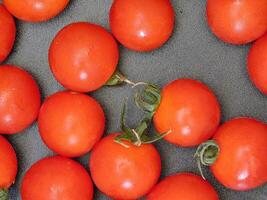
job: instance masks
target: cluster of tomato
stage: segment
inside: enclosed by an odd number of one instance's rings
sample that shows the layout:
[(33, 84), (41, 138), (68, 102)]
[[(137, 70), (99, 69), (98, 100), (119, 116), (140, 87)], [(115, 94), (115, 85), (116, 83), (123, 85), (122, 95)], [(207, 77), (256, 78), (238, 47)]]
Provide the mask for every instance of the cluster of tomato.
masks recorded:
[[(115, 37), (123, 46), (136, 51), (150, 51), (158, 48), (164, 44), (172, 34), (175, 18), (174, 10), (169, 0), (114, 0), (110, 12), (110, 25), (112, 34), (99, 25), (85, 22), (72, 23), (63, 28), (55, 37), (49, 49), (49, 64), (55, 77), (68, 91), (58, 92), (46, 98), (41, 106), (40, 91), (37, 84), (29, 73), (16, 66), (4, 65), (0, 67), (0, 134), (16, 134), (28, 127), (38, 118), (38, 126), (41, 138), (48, 147), (59, 155), (45, 158), (35, 163), (26, 173), (21, 184), (21, 195), (23, 200), (76, 199), (83, 200), (93, 199), (93, 185), (91, 178), (98, 189), (113, 199), (138, 199), (145, 195), (150, 200), (171, 200), (175, 199), (194, 200), (198, 199), (219, 200), (217, 192), (207, 181), (200, 176), (189, 173), (178, 173), (168, 177), (157, 184), (161, 171), (161, 160), (158, 152), (152, 143), (161, 138), (178, 146), (187, 147), (199, 146), (195, 156), (199, 165), (211, 166), (211, 171), (220, 183), (231, 189), (240, 191), (253, 189), (267, 182), (267, 125), (255, 119), (249, 118), (236, 118), (220, 125), (221, 111), (219, 103), (213, 92), (205, 85), (197, 80), (187, 79), (178, 79), (168, 84), (161, 90), (154, 85), (146, 84), (144, 91), (137, 97), (136, 103), (148, 114), (136, 129), (127, 128), (122, 114), (122, 133), (111, 134), (101, 139), (105, 125), (105, 115), (101, 106), (96, 100), (84, 93), (93, 91), (105, 85), (115, 85), (124, 82), (136, 85), (116, 70), (119, 58), (119, 50)], [(267, 94), (267, 36), (263, 36), (267, 30), (267, 0), (207, 0), (207, 19), (213, 33), (226, 42), (234, 44), (245, 44), (262, 37), (253, 44), (248, 56), (248, 70), (252, 80), (263, 93)], [(51, 19), (61, 12), (68, 4), (69, 0), (4, 0), (0, 7), (0, 62), (3, 62), (11, 51), (15, 40), (16, 28), (12, 15), (19, 19), (30, 22), (41, 22)], [(0, 200), (8, 199), (8, 189), (15, 180), (17, 172), (17, 159), (14, 149), (4, 137), (0, 135)], [(82, 156), (91, 150), (89, 165), (91, 175), (78, 163), (69, 158)], [(159, 133), (153, 137), (146, 135), (151, 121)]]

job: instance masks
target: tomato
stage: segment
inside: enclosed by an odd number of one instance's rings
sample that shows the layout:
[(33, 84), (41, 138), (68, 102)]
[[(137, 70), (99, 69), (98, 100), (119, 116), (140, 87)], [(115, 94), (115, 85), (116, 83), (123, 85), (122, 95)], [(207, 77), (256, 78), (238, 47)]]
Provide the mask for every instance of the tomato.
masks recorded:
[(214, 139), (219, 146), (220, 152), (216, 162), (210, 167), (215, 177), (225, 186), (231, 189), (238, 190), (247, 190), (255, 188), (267, 182), (267, 158), (266, 154), (267, 150), (267, 127), (264, 123), (248, 118), (237, 118), (229, 121), (222, 125), (215, 134)]
[(25, 21), (32, 22), (39, 22), (46, 21), (54, 17), (64, 10), (64, 8), (68, 5), (69, 1), (70, 0), (3, 0), (3, 2), (7, 9), (17, 18)]
[(174, 144), (187, 147), (197, 145), (212, 137), (220, 121), (220, 106), (215, 96), (209, 88), (202, 83), (191, 79), (177, 79), (163, 88), (161, 102), (154, 116), (154, 124), (157, 130), (161, 133), (172, 131), (170, 134), (163, 138)]
[(113, 199), (121, 199), (128, 200), (137, 199), (149, 192), (151, 188), (155, 185), (160, 175), (161, 169), (161, 162), (159, 154), (153, 145), (149, 144), (142, 145), (138, 147), (129, 143), (129, 149), (119, 144), (114, 142), (114, 138), (119, 134), (111, 134), (106, 137), (96, 144), (92, 151), (89, 164), (92, 178), (98, 189)]
[(115, 71), (118, 63), (119, 55), (118, 45), (112, 35), (103, 28), (101, 26), (84, 22), (69, 24), (59, 32), (54, 39), (50, 47), (49, 54), (49, 61), (52, 72), (58, 81), (65, 87), (71, 90), (82, 92), (87, 92), (95, 90), (104, 85), (111, 77)]
[(249, 52), (247, 62), (248, 68), (248, 72), (251, 79), (255, 85), (260, 91), (266, 95), (267, 95), (267, 75), (266, 77), (267, 71), (267, 35), (266, 35), (254, 43)]
[(17, 133), (23, 130), (32, 124), (36, 119), (38, 115), (41, 102), (40, 92), (37, 84), (29, 73), (15, 66), (5, 65), (0, 67), (0, 75), (1, 79), (0, 84), (0, 133), (7, 134), (12, 134)]
[(110, 25), (112, 32), (119, 42), (128, 48), (133, 50), (140, 51), (150, 51), (158, 48), (164, 44), (168, 40), (172, 34), (174, 26), (175, 18), (175, 14), (172, 6), (170, 1), (168, 0), (114, 0), (110, 12)]
[(38, 121), (39, 130), (42, 138), (46, 145), (55, 152), (61, 155), (69, 157), (78, 157), (88, 152), (101, 137), (104, 131), (105, 122), (105, 118), (103, 110), (99, 103), (91, 97), (83, 94), (72, 92), (59, 92), (52, 95), (46, 99), (41, 108)]
[(0, 63), (4, 61), (10, 53), (13, 47), (15, 39), (16, 33), (16, 27), (15, 22), (12, 16), (11, 15), (5, 8), (1, 3), (0, 5), (0, 47)]
[(217, 193), (210, 183), (206, 181), (199, 176), (189, 173), (176, 173), (178, 174), (171, 175), (164, 179), (154, 187), (147, 197), (147, 200), (202, 200), (219, 200), (218, 194)]
[(212, 31), (217, 37), (226, 42), (234, 44), (245, 44), (251, 42), (255, 40), (264, 34), (267, 30), (267, 22), (266, 18), (267, 14), (267, 0), (207, 0), (207, 17), (208, 23)]
[(21, 188), (21, 192), (22, 200), (75, 200), (93, 200), (93, 185), (90, 177), (86, 170), (77, 162), (70, 159), (58, 156), (45, 158), (35, 163), (26, 173), (22, 181)]
[(0, 190), (3, 189), (7, 189), (14, 183), (17, 172), (17, 161), (16, 154), (13, 148), (9, 142), (2, 136), (0, 134)]

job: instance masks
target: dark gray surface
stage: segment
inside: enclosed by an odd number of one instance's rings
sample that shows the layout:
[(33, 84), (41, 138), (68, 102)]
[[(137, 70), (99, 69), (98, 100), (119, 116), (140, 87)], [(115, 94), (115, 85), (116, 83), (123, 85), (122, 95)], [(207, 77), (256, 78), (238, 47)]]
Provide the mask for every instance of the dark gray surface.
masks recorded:
[[(121, 47), (120, 69), (133, 80), (145, 80), (162, 86), (174, 79), (182, 77), (189, 77), (201, 80), (212, 88), (218, 97), (222, 107), (223, 121), (239, 116), (247, 116), (254, 117), (267, 122), (267, 97), (265, 97), (253, 87), (248, 78), (246, 71), (246, 56), (249, 46), (234, 46), (228, 45), (218, 40), (210, 33), (205, 20), (205, 0), (172, 0), (176, 13), (176, 28), (173, 36), (167, 44), (160, 49), (150, 53), (136, 53)], [(72, 0), (68, 8), (58, 17), (48, 22), (39, 24), (33, 24), (17, 21), (18, 33), (14, 51), (5, 63), (17, 65), (31, 72), (41, 87), (43, 98), (63, 88), (55, 80), (50, 71), (47, 60), (48, 47), (55, 34), (63, 27), (71, 22), (86, 21), (100, 24), (108, 28), (108, 13), (112, 0)], [(10, 190), (11, 200), (20, 200), (19, 188), (22, 177), (31, 164), (40, 159), (53, 153), (45, 147), (39, 136), (36, 123), (23, 133), (8, 137), (16, 150), (19, 161), (19, 171), (16, 183)], [(189, 171), (198, 173), (196, 164), (192, 157), (195, 149), (186, 148), (179, 148), (164, 141), (160, 141), (156, 145), (162, 156), (163, 169), (161, 177), (177, 172)], [(95, 98), (99, 100), (105, 109), (107, 120), (106, 134), (119, 130), (119, 114), (123, 97), (128, 94), (126, 86), (117, 88), (103, 88), (92, 94)], [(207, 170), (208, 178), (217, 189), (222, 200), (267, 200), (267, 185), (258, 189), (248, 192), (236, 192), (226, 189), (218, 184), (212, 177)], [(110, 199), (96, 191), (95, 199), (99, 200)], [(87, 169), (88, 155), (79, 159)]]

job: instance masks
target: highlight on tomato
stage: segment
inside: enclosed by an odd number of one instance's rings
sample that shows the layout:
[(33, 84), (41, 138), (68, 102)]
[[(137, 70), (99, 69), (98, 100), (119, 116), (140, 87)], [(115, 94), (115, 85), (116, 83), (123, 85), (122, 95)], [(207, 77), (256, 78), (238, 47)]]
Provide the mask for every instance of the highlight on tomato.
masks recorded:
[(80, 22), (76, 23), (73, 23), (63, 28), (55, 37), (49, 49), (49, 61), (51, 69), (56, 79), (65, 87), (71, 90), (81, 92), (88, 92), (93, 91), (101, 87), (111, 78), (117, 67), (119, 56), (119, 51), (117, 43), (111, 34), (101, 26), (85, 22)]
[(162, 89), (160, 105), (156, 111), (153, 119), (156, 130), (160, 133), (171, 131), (171, 133), (165, 136), (164, 139), (176, 145), (186, 147), (194, 146), (198, 145), (212, 137), (220, 121), (220, 105), (214, 93), (205, 85), (197, 80), (189, 79), (178, 79), (168, 84)]
[(63, 11), (68, 4), (70, 0), (3, 0), (3, 2), (5, 6), (9, 11), (12, 15), (21, 20), (27, 21), (30, 22), (41, 22), (46, 21), (56, 16)]
[(118, 41), (123, 45), (130, 49), (138, 51), (150, 51), (158, 48), (162, 46), (171, 36), (173, 31), (175, 19), (175, 15), (174, 10), (171, 4), (170, 0), (114, 0), (112, 6), (110, 10), (110, 25), (112, 32)]
[(38, 125), (41, 137), (46, 145), (55, 152), (63, 156), (70, 157), (78, 157), (90, 151), (94, 144), (100, 139), (103, 134), (105, 125), (105, 117), (104, 112), (100, 104), (94, 99), (88, 95), (72, 92), (65, 91), (63, 92), (58, 92), (48, 97), (44, 102), (40, 110), (38, 121)]
[(0, 84), (0, 97), (1, 101), (0, 106), (0, 133), (5, 134), (14, 134), (22, 131), (32, 124), (36, 119), (38, 115), (41, 102), (40, 92), (37, 84), (30, 74), (24, 70), (18, 67), (10, 65), (4, 65), (0, 67), (0, 75), (1, 79)]
[(146, 199), (149, 200), (183, 200), (197, 200), (195, 199), (204, 200), (219, 200), (219, 197), (216, 191), (210, 183), (199, 176), (191, 173), (179, 173), (171, 175), (165, 178), (160, 182), (151, 190)]
[(6, 9), (3, 5), (4, 4), (0, 4), (0, 46), (0, 63), (4, 61), (10, 53), (13, 47), (16, 35), (16, 27), (15, 22), (12, 16)]
[(16, 154), (12, 146), (4, 137), (0, 135), (0, 196), (2, 200), (8, 199), (8, 190), (9, 188), (15, 181), (16, 176), (18, 168), (18, 164)]
[(40, 160), (31, 166), (28, 170), (23, 178), (20, 190), (22, 199), (25, 200), (77, 200), (93, 200), (93, 185), (90, 176), (83, 166), (77, 162), (67, 158), (59, 156), (55, 156), (53, 157), (47, 157)]
[(267, 182), (267, 170), (266, 172), (267, 160), (266, 154), (267, 148), (267, 127), (264, 123), (251, 118), (235, 118), (225, 123), (219, 127), (212, 140), (206, 142), (199, 146), (196, 154), (199, 164), (210, 166), (212, 172), (219, 182), (228, 188), (239, 191), (250, 190), (260, 186)]
[(253, 41), (257, 39), (263, 35), (267, 30), (267, 22), (266, 18), (267, 14), (267, 0), (212, 0), (208, 0), (207, 3), (207, 8), (206, 8), (208, 24), (211, 30), (217, 37), (225, 42), (239, 45), (248, 43)]

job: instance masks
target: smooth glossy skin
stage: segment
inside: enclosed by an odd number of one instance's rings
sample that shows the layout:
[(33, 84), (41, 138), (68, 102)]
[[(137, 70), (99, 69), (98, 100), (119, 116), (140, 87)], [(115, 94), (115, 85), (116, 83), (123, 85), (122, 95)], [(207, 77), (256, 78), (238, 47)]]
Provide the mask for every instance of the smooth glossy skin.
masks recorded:
[(86, 170), (77, 162), (70, 159), (58, 156), (45, 158), (35, 163), (26, 173), (22, 181), (21, 188), (21, 194), (22, 200), (93, 200), (93, 185), (90, 177)]
[(41, 22), (46, 21), (54, 17), (64, 10), (64, 8), (68, 5), (69, 1), (70, 0), (3, 0), (3, 2), (6, 7), (12, 14), (14, 16), (19, 19), (30, 22)]
[(219, 200), (219, 198), (217, 193), (210, 183), (204, 180), (199, 176), (189, 173), (178, 173), (173, 175), (169, 176), (164, 179), (154, 187), (147, 197), (146, 200)]
[(207, 0), (207, 17), (208, 23), (212, 31), (217, 37), (226, 42), (239, 45), (240, 44), (245, 44), (251, 42), (255, 40), (264, 34), (267, 30), (267, 22), (266, 18), (267, 14), (267, 0)]
[(56, 79), (65, 87), (73, 91), (86, 92), (95, 90), (103, 86), (111, 77), (115, 71), (118, 63), (119, 55), (119, 51), (118, 46), (113, 36), (109, 33), (101, 26), (84, 22), (80, 22), (78, 23), (74, 23), (69, 25), (64, 28), (57, 34), (50, 47), (49, 54), (49, 61), (51, 69)]
[(110, 26), (113, 33), (117, 40), (125, 46), (130, 49), (138, 51), (150, 51), (156, 49), (160, 47), (169, 39), (172, 34), (174, 26), (175, 18), (175, 14), (172, 6), (170, 0), (114, 0), (110, 12)]
[(129, 149), (119, 144), (114, 142), (114, 137), (119, 134), (111, 134), (104, 138), (96, 144), (92, 151), (89, 165), (92, 177), (93, 180), (98, 189), (111, 198), (128, 200), (137, 199), (147, 194), (156, 183), (160, 175), (161, 169), (161, 162), (159, 154), (154, 146), (150, 144), (148, 145), (143, 145), (139, 147), (129, 144)]
[(247, 62), (248, 67), (248, 71), (250, 78), (255, 85), (260, 91), (266, 95), (267, 95), (267, 35), (265, 35), (254, 43), (249, 52)]
[(16, 154), (13, 148), (9, 142), (2, 136), (0, 134), (0, 189), (7, 189), (15, 182), (15, 178), (17, 173), (17, 161)]
[(229, 121), (222, 125), (215, 134), (214, 139), (218, 144), (220, 148), (220, 153), (218, 158), (214, 165), (212, 165), (211, 169), (215, 177), (225, 186), (234, 190), (247, 190), (255, 188), (267, 182), (267, 158), (266, 154), (267, 150), (267, 126), (261, 122), (248, 118), (237, 118)]
[(68, 157), (78, 157), (90, 151), (93, 146), (101, 137), (104, 131), (105, 123), (105, 116), (101, 105), (94, 99), (88, 95), (71, 92), (59, 92), (52, 95), (46, 99), (41, 108), (39, 116), (38, 123), (40, 134), (44, 142), (50, 149), (59, 154)]
[(22, 131), (33, 123), (36, 119), (38, 115), (41, 102), (40, 92), (37, 84), (29, 73), (15, 66), (5, 65), (0, 67), (0, 75), (1, 79), (0, 84), (0, 133), (5, 134), (14, 134)]
[(220, 121), (220, 106), (213, 92), (204, 84), (198, 81), (190, 79), (177, 79), (164, 87), (162, 91), (162, 99), (159, 107), (154, 116), (154, 125), (161, 134), (170, 130), (173, 132), (163, 138), (168, 141), (179, 146), (189, 147), (197, 145), (212, 137)]
[(0, 6), (0, 48), (0, 63), (4, 61), (10, 53), (13, 47), (15, 39), (16, 33), (16, 27), (15, 22), (12, 16), (11, 15), (1, 3)]

